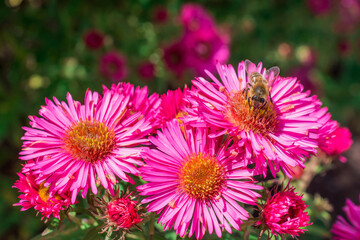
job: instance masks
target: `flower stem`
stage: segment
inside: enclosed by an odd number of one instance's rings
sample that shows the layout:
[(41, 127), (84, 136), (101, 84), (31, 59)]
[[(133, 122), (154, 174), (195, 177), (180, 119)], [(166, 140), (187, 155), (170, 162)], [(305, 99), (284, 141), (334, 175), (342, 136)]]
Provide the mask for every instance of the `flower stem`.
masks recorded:
[(149, 225), (149, 240), (152, 240), (152, 238), (154, 234), (154, 227), (155, 217), (154, 213), (151, 213), (151, 217)]

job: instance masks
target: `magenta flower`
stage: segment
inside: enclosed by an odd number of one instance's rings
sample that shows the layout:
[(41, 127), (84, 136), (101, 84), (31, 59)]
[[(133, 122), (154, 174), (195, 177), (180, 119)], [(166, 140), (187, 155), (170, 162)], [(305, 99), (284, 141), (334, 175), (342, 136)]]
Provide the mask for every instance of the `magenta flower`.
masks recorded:
[(109, 220), (110, 221), (118, 227), (121, 228), (129, 229), (130, 228), (136, 224), (140, 223), (142, 219), (139, 216), (139, 214), (137, 208), (137, 202), (132, 200), (127, 196), (126, 197), (120, 198), (112, 201), (108, 203), (107, 207), (107, 211)]
[(355, 205), (350, 199), (346, 199), (346, 206), (344, 206), (343, 210), (348, 218), (347, 222), (342, 216), (338, 216), (337, 220), (333, 226), (331, 231), (333, 234), (333, 239), (336, 240), (351, 240), (360, 239), (360, 206)]
[(128, 73), (126, 64), (126, 60), (124, 56), (117, 52), (113, 51), (114, 52), (109, 52), (102, 56), (100, 60), (99, 69), (101, 74), (105, 77), (111, 80), (116, 83), (120, 81), (122, 81), (127, 77)]
[[(353, 142), (351, 138), (351, 133), (348, 128), (340, 127), (338, 122), (334, 121), (335, 120), (330, 120), (330, 115), (329, 113), (322, 118), (329, 118), (326, 124), (323, 125), (319, 130), (319, 147), (322, 151), (331, 156), (335, 156), (339, 155), (348, 150), (351, 146)], [(346, 158), (340, 155), (340, 159), (342, 162), (346, 162)]]
[(311, 90), (311, 92), (319, 92), (320, 90), (313, 82), (311, 79), (311, 75), (314, 68), (313, 65), (304, 65), (296, 67), (292, 69), (291, 68), (290, 75), (291, 75), (297, 78), (304, 87), (305, 90)]
[(164, 55), (163, 57), (166, 65), (170, 70), (176, 74), (176, 75), (181, 76), (187, 68), (188, 66), (186, 60), (186, 51), (185, 46), (181, 39), (181, 41), (174, 43), (168, 47), (164, 48)]
[(186, 107), (190, 107), (188, 102), (185, 99), (186, 94), (187, 96), (189, 90), (188, 89), (186, 85), (183, 91), (180, 88), (176, 90), (168, 90), (167, 93), (161, 95), (161, 101), (159, 117), (161, 122), (161, 127), (165, 127), (166, 123), (174, 119), (178, 119), (180, 122), (182, 117), (186, 117), (188, 114)]
[(206, 69), (212, 73), (216, 71), (216, 63), (220, 63), (222, 64), (226, 63), (229, 57), (230, 53), (229, 49), (229, 45), (227, 41), (227, 36), (223, 36), (217, 33), (216, 29), (200, 29), (196, 31), (186, 34), (184, 38), (184, 43), (186, 47), (186, 61), (188, 65), (195, 69), (196, 73), (199, 75), (204, 75), (204, 69)]
[(108, 92), (112, 95), (118, 95), (116, 94), (124, 95), (129, 97), (129, 102), (126, 113), (125, 112), (125, 117), (128, 118), (132, 117), (132, 115), (140, 113), (139, 118), (145, 118), (148, 122), (152, 124), (154, 129), (157, 128), (160, 123), (160, 119), (159, 119), (161, 99), (160, 99), (158, 94), (154, 93), (149, 96), (149, 91), (146, 86), (142, 88), (138, 86), (135, 88), (133, 84), (127, 83), (122, 82), (118, 84), (113, 84), (109, 90), (106, 86), (103, 86), (104, 91), (103, 92), (104, 95), (108, 93)]
[(119, 189), (115, 189), (113, 196), (107, 192), (103, 195), (99, 197), (93, 198), (95, 204), (90, 205), (90, 209), (96, 217), (103, 220), (104, 222), (101, 227), (102, 227), (102, 233), (107, 232), (109, 238), (113, 233), (122, 240), (125, 240), (125, 236), (131, 229), (135, 228), (140, 229), (137, 224), (141, 223), (145, 215), (143, 207), (138, 202), (134, 200), (135, 196), (132, 196), (132, 193), (126, 192), (121, 191), (121, 195)]
[(268, 197), (267, 201), (263, 207), (260, 216), (260, 221), (256, 224), (261, 225), (262, 229), (270, 231), (273, 234), (277, 236), (279, 234), (288, 234), (292, 236), (299, 236), (299, 234), (303, 234), (306, 230), (304, 227), (311, 225), (309, 216), (305, 210), (308, 207), (302, 199), (302, 195), (300, 196), (294, 192), (295, 188), (294, 187), (288, 188), (288, 187), (283, 190), (276, 193), (272, 196)]
[(97, 30), (90, 30), (86, 32), (83, 37), (83, 40), (86, 46), (90, 49), (98, 49), (102, 47), (104, 43), (104, 34)]
[(207, 81), (201, 77), (193, 81), (196, 91), (192, 91), (190, 102), (197, 107), (198, 111), (197, 115), (189, 116), (186, 121), (193, 125), (200, 126), (217, 127), (217, 136), (227, 133), (236, 140), (235, 145), (237, 145), (240, 151), (245, 151), (245, 163), (255, 163), (256, 169), (266, 174), (268, 165), (274, 177), (280, 166), (286, 174), (291, 178), (291, 171), (289, 167), (302, 166), (306, 156), (316, 153), (317, 143), (317, 135), (311, 132), (321, 127), (317, 121), (323, 112), (319, 110), (321, 105), (316, 96), (310, 96), (310, 91), (303, 92), (303, 86), (294, 78), (274, 77), (274, 71), (267, 72), (260, 62), (257, 66), (250, 62), (248, 69), (249, 73), (258, 72), (267, 79), (269, 92), (272, 98), (266, 97), (262, 106), (258, 106), (246, 97), (249, 80), (249, 76), (245, 69), (245, 62), (240, 62), (237, 74), (232, 66), (217, 65), (217, 69), (220, 75), (221, 82), (209, 72), (207, 72), (213, 83)]
[(360, 1), (356, 0), (341, 0), (337, 9), (338, 11), (338, 18), (335, 27), (336, 30), (341, 33), (352, 32), (357, 29), (358, 25), (360, 22)]
[(142, 62), (138, 68), (138, 72), (141, 77), (146, 80), (150, 80), (154, 78), (155, 76), (155, 65), (153, 63), (149, 62)]
[(319, 15), (325, 14), (331, 10), (331, 0), (307, 0), (307, 5), (308, 7), (314, 14)]
[(158, 24), (165, 23), (168, 21), (169, 16), (167, 8), (163, 6), (158, 6), (154, 8), (152, 12), (153, 12), (153, 21)]
[(104, 91), (103, 99), (97, 92), (86, 91), (84, 106), (77, 101), (73, 100), (71, 95), (67, 94), (67, 102), (60, 102), (54, 97), (53, 101), (46, 99), (46, 106), (42, 106), (39, 112), (41, 117), (30, 116), (30, 127), (24, 127), (25, 134), (22, 138), (24, 147), (20, 153), (20, 159), (27, 161), (36, 160), (27, 164), (28, 168), (34, 171), (37, 185), (44, 182), (45, 187), (50, 186), (49, 191), (61, 194), (68, 191), (72, 191), (71, 202), (74, 203), (78, 193), (82, 189), (82, 197), (85, 197), (89, 188), (97, 195), (97, 182), (107, 189), (111, 190), (117, 182), (116, 176), (125, 182), (135, 183), (126, 173), (137, 175), (139, 171), (135, 165), (143, 165), (139, 155), (142, 148), (137, 146), (148, 143), (146, 136), (154, 130), (147, 118), (141, 118), (142, 112), (136, 112), (127, 118), (126, 113), (131, 104), (129, 95)]
[(211, 29), (215, 27), (215, 23), (213, 19), (212, 18), (201, 5), (197, 4), (189, 3), (187, 3), (182, 6), (180, 17), (180, 20), (182, 24), (187, 32), (189, 31), (191, 32), (196, 31), (200, 29), (207, 29), (205, 30)]
[(15, 203), (14, 206), (22, 206), (21, 211), (27, 210), (33, 207), (37, 211), (42, 215), (41, 221), (45, 218), (49, 219), (52, 216), (58, 219), (60, 219), (59, 211), (67, 209), (71, 205), (70, 198), (70, 194), (71, 193), (67, 192), (60, 194), (49, 191), (49, 187), (45, 187), (44, 182), (39, 184), (36, 183), (34, 174), (32, 172), (28, 172), (24, 174), (18, 173), (20, 179), (16, 181), (13, 187), (18, 189), (22, 193), (19, 197), (20, 199), (19, 203)]
[(157, 133), (157, 137), (150, 137), (150, 141), (154, 144), (154, 148), (145, 150), (143, 156), (146, 165), (140, 168), (142, 179), (149, 182), (139, 187), (140, 195), (148, 196), (141, 203), (149, 203), (148, 212), (155, 212), (160, 215), (158, 222), (164, 225), (164, 231), (173, 227), (182, 238), (189, 229), (189, 238), (193, 235), (198, 239), (203, 237), (208, 228), (210, 235), (214, 230), (219, 238), (222, 234), (222, 228), (231, 233), (231, 226), (239, 231), (242, 220), (248, 219), (248, 214), (238, 202), (254, 205), (259, 194), (250, 189), (263, 189), (255, 184), (251, 177), (253, 175), (243, 162), (235, 161), (235, 157), (229, 148), (230, 143), (229, 139), (222, 143), (223, 138), (208, 138), (209, 129), (201, 128), (190, 128), (186, 129), (180, 126), (176, 119), (167, 123), (167, 127)]

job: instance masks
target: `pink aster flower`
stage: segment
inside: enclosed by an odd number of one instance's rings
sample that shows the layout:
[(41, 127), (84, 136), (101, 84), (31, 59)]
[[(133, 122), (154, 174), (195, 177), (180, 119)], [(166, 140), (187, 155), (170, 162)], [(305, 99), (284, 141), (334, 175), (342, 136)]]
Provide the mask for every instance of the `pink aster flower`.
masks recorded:
[(37, 176), (36, 184), (44, 183), (45, 188), (50, 185), (49, 190), (61, 194), (68, 191), (72, 191), (71, 202), (74, 203), (78, 193), (82, 189), (82, 195), (84, 199), (89, 188), (97, 195), (97, 182), (107, 189), (111, 190), (117, 182), (116, 176), (125, 182), (135, 183), (126, 173), (137, 175), (139, 171), (135, 165), (143, 165), (139, 155), (142, 148), (137, 146), (148, 143), (146, 136), (154, 130), (151, 124), (146, 118), (141, 118), (142, 112), (137, 112), (127, 118), (126, 113), (131, 103), (129, 95), (117, 93), (115, 94), (110, 91), (104, 92), (103, 98), (97, 93), (88, 90), (85, 95), (85, 105), (73, 100), (71, 95), (67, 94), (67, 102), (59, 102), (54, 96), (53, 101), (46, 99), (46, 105), (42, 107), (38, 114), (42, 117), (30, 116), (30, 127), (24, 127), (25, 134), (22, 138), (23, 142), (23, 147), (19, 158), (26, 161), (34, 161), (27, 164), (28, 168), (34, 171)]
[[(278, 69), (271, 69), (267, 71), (262, 67), (262, 63), (256, 65), (248, 61), (247, 71), (244, 62), (239, 63), (237, 74), (231, 65), (226, 66), (218, 64), (217, 68), (221, 81), (207, 71), (206, 72), (214, 82), (209, 82), (200, 77), (193, 81), (196, 91), (192, 92), (190, 102), (199, 109), (197, 115), (189, 116), (186, 121), (193, 125), (213, 127), (218, 129), (214, 136), (219, 136), (227, 133), (236, 140), (235, 144), (241, 151), (245, 151), (245, 162), (250, 163), (255, 163), (256, 169), (266, 174), (268, 165), (274, 177), (280, 166), (286, 174), (291, 178), (291, 171), (289, 167), (304, 166), (305, 157), (316, 153), (317, 143), (317, 135), (312, 132), (321, 126), (317, 121), (323, 114), (319, 106), (321, 105), (316, 96), (310, 96), (310, 91), (303, 92), (303, 87), (296, 79), (291, 77), (285, 78), (277, 76)], [(246, 90), (249, 86), (250, 81), (248, 72), (252, 73), (257, 72), (266, 82), (265, 89), (269, 89), (269, 96), (265, 95), (263, 102), (257, 101), (250, 94), (253, 89)]]
[(153, 63), (149, 62), (142, 62), (138, 68), (138, 72), (141, 77), (146, 80), (150, 80), (154, 78), (155, 76), (155, 65)]
[(307, 0), (307, 5), (308, 7), (314, 14), (319, 15), (325, 14), (331, 10), (331, 0)]
[(153, 17), (152, 17), (154, 22), (158, 24), (165, 23), (167, 22), (169, 18), (169, 14), (167, 8), (163, 6), (157, 6), (153, 9), (152, 13)]
[(185, 99), (186, 94), (187, 96), (189, 90), (188, 89), (186, 85), (183, 91), (180, 88), (176, 90), (168, 90), (167, 93), (161, 95), (161, 101), (159, 117), (161, 122), (161, 126), (165, 126), (167, 122), (172, 120), (176, 118), (180, 121), (180, 117), (181, 118), (188, 115), (185, 108), (190, 107), (188, 102)]
[(187, 3), (182, 6), (180, 17), (180, 21), (184, 27), (186, 32), (187, 31), (191, 31), (190, 32), (199, 30), (200, 29), (210, 29), (215, 27), (215, 23), (213, 19), (201, 5), (197, 4), (189, 3)]
[(339, 2), (339, 6), (337, 7), (338, 13), (338, 18), (335, 27), (336, 30), (341, 33), (348, 32), (352, 32), (357, 29), (360, 22), (360, 1), (358, 0), (342, 0), (340, 1)]
[(302, 199), (302, 195), (297, 195), (294, 187), (288, 187), (276, 193), (272, 196), (268, 197), (267, 201), (263, 207), (260, 216), (260, 221), (256, 224), (261, 225), (262, 229), (270, 231), (272, 234), (276, 235), (290, 234), (294, 239), (294, 236), (299, 236), (299, 234), (303, 234), (306, 230), (304, 227), (311, 225), (309, 216), (305, 210), (308, 207)]
[(178, 76), (182, 76), (182, 75), (188, 66), (187, 62), (186, 61), (186, 51), (185, 46), (181, 39), (181, 41), (173, 43), (173, 44), (165, 48), (164, 49), (164, 60), (167, 67)]
[(173, 227), (182, 238), (188, 230), (190, 238), (193, 234), (198, 239), (203, 237), (207, 229), (211, 235), (215, 229), (217, 236), (221, 237), (223, 228), (231, 234), (233, 228), (239, 230), (242, 220), (248, 219), (248, 213), (237, 202), (254, 205), (259, 194), (251, 189), (263, 189), (253, 183), (251, 170), (247, 169), (243, 162), (236, 161), (229, 147), (231, 142), (227, 139), (224, 143), (222, 138), (208, 138), (209, 130), (205, 128), (181, 128), (177, 120), (167, 122), (167, 127), (158, 132), (157, 137), (150, 137), (150, 141), (154, 144), (154, 148), (145, 150), (143, 156), (146, 165), (140, 169), (142, 178), (149, 183), (137, 187), (141, 195), (147, 196), (141, 203), (149, 203), (148, 212), (155, 212), (160, 215), (158, 222), (164, 225), (164, 231)]
[[(339, 123), (333, 120), (330, 120), (330, 113), (323, 117), (329, 119), (326, 124), (323, 125), (319, 130), (319, 147), (322, 151), (331, 156), (335, 156), (339, 155), (348, 150), (351, 146), (353, 142), (351, 138), (351, 133), (348, 128), (342, 127), (339, 126)], [(340, 158), (341, 162), (346, 162), (346, 158), (342, 156)]]
[(105, 77), (111, 80), (116, 83), (125, 79), (128, 74), (128, 72), (126, 64), (126, 58), (118, 52), (113, 51), (107, 53), (101, 57), (99, 67), (100, 73)]
[(292, 69), (291, 68), (290, 74), (298, 79), (304, 87), (305, 90), (310, 90), (314, 93), (315, 92), (319, 92), (320, 90), (313, 82), (311, 76), (312, 72), (314, 68), (313, 65), (306, 65), (302, 66), (299, 66)]
[(67, 192), (60, 194), (49, 191), (49, 187), (45, 187), (43, 183), (38, 184), (36, 183), (34, 174), (32, 172), (28, 172), (24, 174), (18, 173), (20, 179), (16, 181), (13, 187), (18, 189), (22, 193), (19, 197), (20, 199), (19, 203), (15, 203), (14, 206), (22, 206), (21, 211), (27, 210), (33, 207), (39, 214), (40, 212), (42, 216), (41, 221), (45, 218), (49, 219), (52, 216), (58, 219), (60, 219), (59, 211), (67, 209), (71, 205), (69, 192)]
[(98, 49), (102, 47), (104, 43), (104, 34), (97, 30), (90, 30), (86, 32), (83, 37), (83, 40), (88, 48), (91, 49)]
[(125, 235), (133, 228), (140, 229), (138, 224), (142, 222), (143, 218), (145, 215), (144, 210), (140, 203), (134, 200), (135, 197), (127, 191), (125, 194), (122, 190), (120, 196), (119, 191), (120, 190), (116, 189), (113, 197), (106, 191), (105, 196), (101, 196), (94, 199), (94, 206), (89, 206), (95, 216), (104, 221), (102, 228), (102, 232), (108, 232), (108, 234), (112, 234), (113, 232), (122, 239), (125, 239)]
[(227, 41), (228, 37), (221, 35), (217, 32), (215, 28), (211, 29), (203, 28), (196, 31), (189, 33), (185, 34), (184, 39), (184, 43), (186, 47), (186, 61), (188, 65), (195, 69), (196, 73), (200, 75), (204, 75), (204, 68), (211, 72), (215, 72), (216, 68), (215, 67), (217, 62), (222, 64), (226, 63), (229, 57), (230, 53), (229, 48), (229, 44)]
[(126, 113), (125, 112), (125, 117), (130, 117), (134, 114), (141, 114), (139, 118), (144, 118), (153, 125), (154, 129), (157, 128), (160, 123), (160, 120), (158, 116), (160, 113), (160, 106), (161, 100), (158, 94), (154, 93), (149, 96), (149, 91), (146, 85), (143, 89), (139, 86), (135, 87), (133, 84), (127, 83), (122, 82), (118, 84), (113, 84), (109, 90), (106, 86), (103, 86), (104, 91), (103, 94), (105, 94), (109, 91), (111, 95), (122, 94), (129, 97), (129, 102)]
[(351, 240), (360, 239), (360, 206), (356, 205), (349, 199), (347, 199), (346, 202), (346, 206), (344, 206), (343, 210), (345, 213), (347, 217), (348, 221), (345, 220), (342, 216), (338, 216), (337, 220), (333, 226), (331, 232), (332, 232), (334, 236), (333, 237), (334, 240)]

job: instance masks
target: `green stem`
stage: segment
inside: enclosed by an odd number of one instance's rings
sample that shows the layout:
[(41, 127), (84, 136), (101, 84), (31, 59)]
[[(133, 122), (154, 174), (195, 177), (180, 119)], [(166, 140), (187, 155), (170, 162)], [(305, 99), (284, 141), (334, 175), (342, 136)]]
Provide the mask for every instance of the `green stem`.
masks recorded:
[(155, 218), (155, 214), (153, 213), (151, 213), (151, 217), (149, 225), (149, 240), (152, 240), (152, 238), (154, 234), (154, 228)]

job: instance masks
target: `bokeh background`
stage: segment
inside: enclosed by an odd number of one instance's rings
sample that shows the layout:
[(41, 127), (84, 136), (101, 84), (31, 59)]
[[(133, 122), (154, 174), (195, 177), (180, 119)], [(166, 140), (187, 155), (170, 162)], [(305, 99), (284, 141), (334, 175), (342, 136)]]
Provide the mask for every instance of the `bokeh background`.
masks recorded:
[[(11, 187), (17, 178), (16, 172), (20, 171), (22, 162), (18, 159), (23, 131), (21, 127), (28, 125), (28, 115), (37, 115), (46, 98), (56, 97), (63, 101), (69, 91), (75, 99), (82, 100), (86, 89), (101, 91), (103, 85), (110, 86), (113, 82), (128, 81), (136, 85), (148, 86), (151, 92), (163, 93), (167, 90), (190, 85), (193, 77), (203, 74), (191, 66), (180, 66), (180, 70), (170, 64), (183, 60), (180, 55), (168, 55), (169, 48), (182, 41), (185, 31), (179, 20), (181, 9), (186, 2), (178, 0), (160, 1), (143, 0), (135, 1), (90, 1), (20, 0), (1, 0), (0, 5), (0, 167), (0, 239), (28, 239), (40, 233), (45, 227), (32, 209), (21, 213), (19, 207), (13, 207), (19, 193)], [(360, 179), (360, 0), (317, 0), (291, 1), (287, 0), (249, 1), (212, 0), (196, 2), (203, 7), (216, 24), (216, 30), (229, 51), (222, 60), (236, 66), (239, 61), (249, 59), (254, 62), (262, 61), (265, 67), (280, 66), (282, 76), (297, 76), (306, 88), (317, 94), (336, 120), (343, 126), (348, 127), (352, 133), (354, 144), (346, 154), (348, 160), (345, 164), (335, 160), (331, 168), (316, 176), (306, 190), (311, 194), (319, 194), (333, 206), (330, 220), (319, 229), (313, 229), (318, 235), (305, 235), (303, 239), (326, 239), (329, 235), (324, 234), (324, 229), (329, 229), (345, 202), (345, 198), (351, 198), (355, 203), (359, 204)]]

